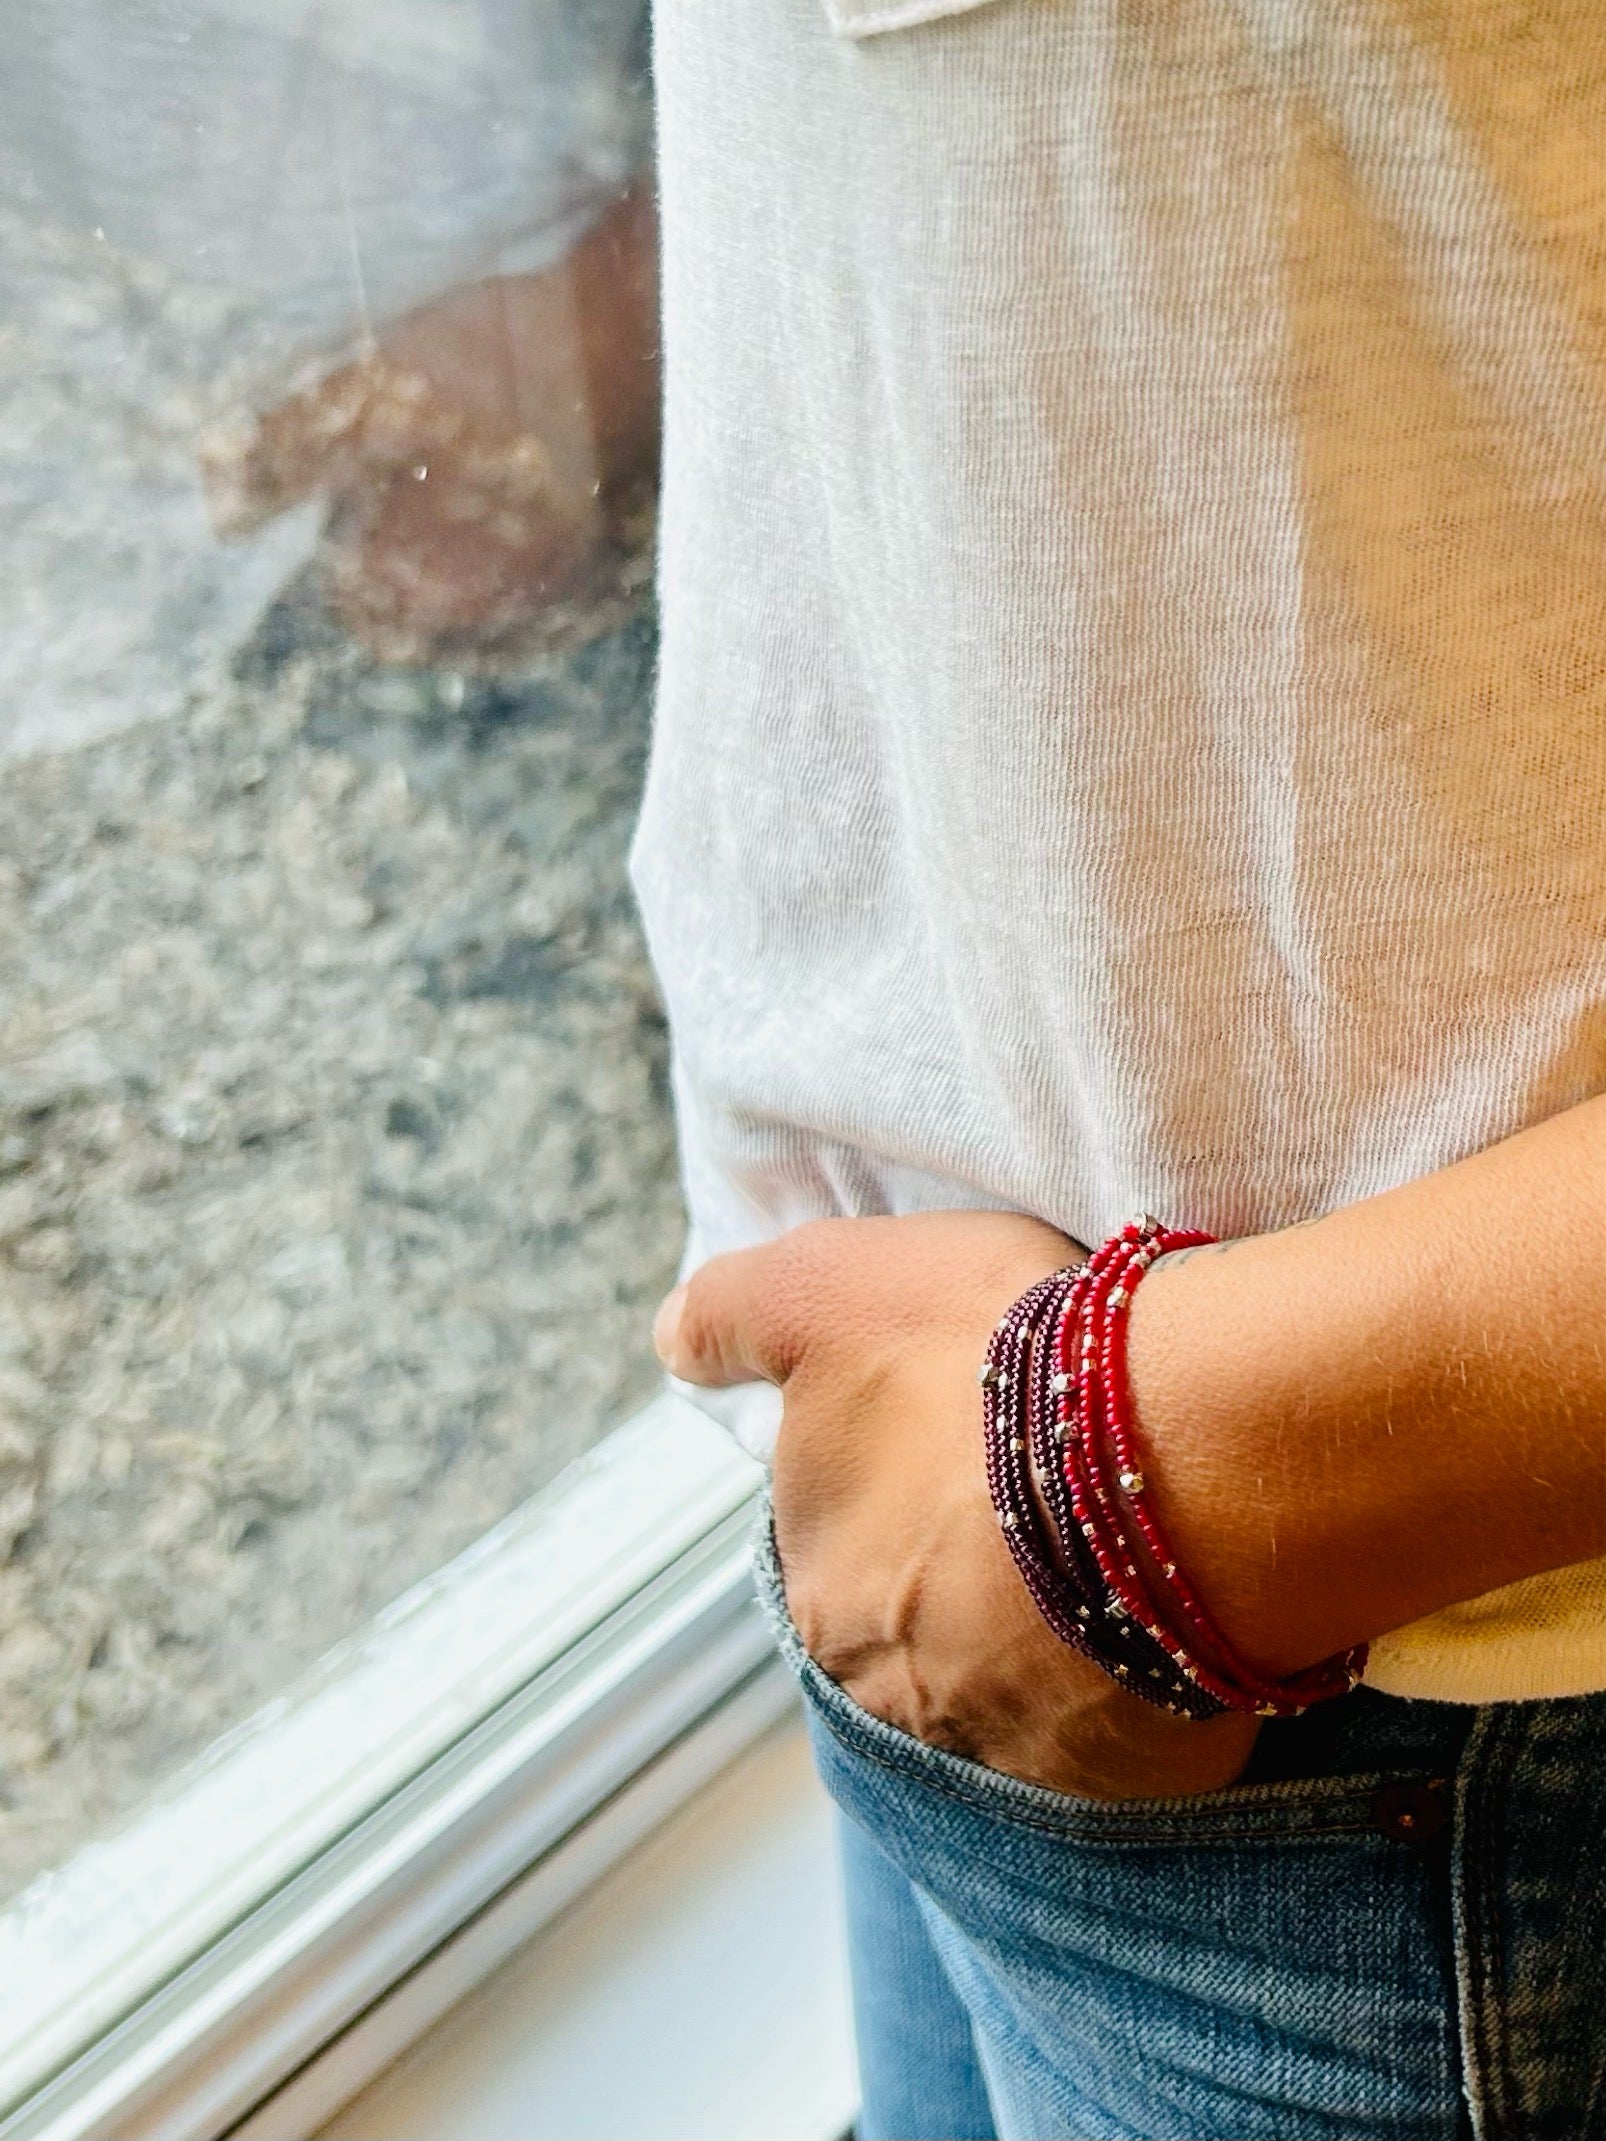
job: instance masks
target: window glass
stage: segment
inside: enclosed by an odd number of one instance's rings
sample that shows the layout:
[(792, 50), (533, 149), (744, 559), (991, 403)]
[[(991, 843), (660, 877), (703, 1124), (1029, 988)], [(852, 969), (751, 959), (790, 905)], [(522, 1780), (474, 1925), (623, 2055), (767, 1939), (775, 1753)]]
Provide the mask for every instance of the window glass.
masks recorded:
[(0, 895), (0, 1894), (10, 1894), (107, 1828), (337, 1640), (523, 1500), (653, 1389), (646, 1325), (681, 1244), (660, 1016), (625, 880), (654, 662), (649, 577), (657, 397), (650, 107), (638, 0), (58, 0), (15, 17), (0, 89)]

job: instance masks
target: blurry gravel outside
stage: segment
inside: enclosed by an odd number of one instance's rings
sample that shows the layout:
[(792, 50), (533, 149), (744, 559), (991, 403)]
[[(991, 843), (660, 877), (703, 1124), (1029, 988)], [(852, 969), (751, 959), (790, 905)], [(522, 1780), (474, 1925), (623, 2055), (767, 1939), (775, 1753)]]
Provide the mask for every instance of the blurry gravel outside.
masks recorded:
[(682, 1243), (661, 1019), (626, 885), (625, 856), (641, 783), (654, 642), (646, 613), (581, 649), (494, 680), (376, 667), (332, 628), (303, 581), (272, 606), (223, 679), (194, 692), (179, 714), (5, 766), (0, 789), (0, 1892), (8, 1893), (129, 1812), (183, 1762), (539, 1487), (654, 1389), (646, 1326)]

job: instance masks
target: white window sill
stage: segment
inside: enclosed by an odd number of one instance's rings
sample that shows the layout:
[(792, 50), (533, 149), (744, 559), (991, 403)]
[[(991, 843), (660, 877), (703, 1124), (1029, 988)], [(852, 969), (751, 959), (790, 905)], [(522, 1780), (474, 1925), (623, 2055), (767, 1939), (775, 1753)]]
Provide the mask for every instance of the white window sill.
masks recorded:
[[(810, 1767), (798, 1713), (789, 1707), (783, 1724), (736, 1760), (562, 1915), (507, 1961), (320, 2130), (328, 2141), (836, 2141), (852, 2123), (856, 2090), (831, 1814)], [(341, 2088), (339, 2052), (238, 2131), (234, 2141), (305, 2141), (309, 2112)]]
[(470, 1926), (522, 1892), (521, 1938), (533, 1930), (530, 1896), (551, 1914), (773, 1722), (790, 1699), (746, 1578), (745, 1510), (758, 1470), (689, 1406), (664, 1399), (326, 1661), (311, 1679), (233, 1735), (126, 1831), (90, 1848), (0, 1914), (0, 2096), (17, 2106), (0, 2124), (2, 2141), (207, 2140), (238, 2122)]

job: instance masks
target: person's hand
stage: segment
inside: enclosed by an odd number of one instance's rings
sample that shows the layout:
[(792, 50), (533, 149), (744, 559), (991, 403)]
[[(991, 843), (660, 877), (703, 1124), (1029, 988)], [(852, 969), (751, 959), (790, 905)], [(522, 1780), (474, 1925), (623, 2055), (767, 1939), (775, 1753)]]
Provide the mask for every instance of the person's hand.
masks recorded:
[(654, 1334), (665, 1366), (682, 1379), (709, 1387), (762, 1379), (783, 1387), (785, 1408), (774, 1474), (775, 1525), (789, 1609), (810, 1656), (865, 1709), (918, 1738), (1053, 1790), (1097, 1798), (1183, 1794), (1221, 1787), (1239, 1776), (1254, 1742), (1255, 1720), (1232, 1715), (1202, 1723), (1178, 1719), (1130, 1694), (1059, 1641), (1042, 1621), (1008, 1553), (987, 1490), (976, 1370), (998, 1317), (1026, 1287), (1084, 1252), (1049, 1226), (1013, 1214), (952, 1212), (893, 1219), (833, 1220), (806, 1225), (764, 1247), (713, 1259), (663, 1305)]
[(203, 447), (203, 471), (218, 532), (241, 534), (308, 498), (323, 494), (332, 507), (319, 556), (328, 599), (346, 626), (381, 659), (407, 662), (494, 659), (537, 647), (536, 626), (559, 642), (575, 620), (621, 619), (634, 609), (646, 575), (657, 461), (659, 392), (655, 201), (650, 187), (637, 187), (615, 202), (560, 261), (539, 272), (473, 282), (438, 295), (387, 328), (376, 347), (246, 420), (216, 426)]

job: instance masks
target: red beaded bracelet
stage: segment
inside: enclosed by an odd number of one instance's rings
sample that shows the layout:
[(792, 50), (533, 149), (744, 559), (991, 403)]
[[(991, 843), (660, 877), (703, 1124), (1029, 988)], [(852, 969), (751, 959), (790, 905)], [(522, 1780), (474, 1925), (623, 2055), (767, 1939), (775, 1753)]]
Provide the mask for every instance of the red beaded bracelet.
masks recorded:
[(1057, 1271), (1020, 1296), (996, 1328), (982, 1369), (984, 1440), (989, 1488), (1009, 1550), (1030, 1595), (1053, 1632), (1116, 1678), (1179, 1715), (1218, 1715), (1222, 1705), (1188, 1678), (1166, 1651), (1112, 1599), (1082, 1535), (1070, 1520), (1054, 1420), (1052, 1336), (1061, 1316), (1085, 1283), (1086, 1266)]
[[(1349, 1691), (1365, 1669), (1364, 1644), (1281, 1681), (1262, 1676), (1236, 1654), (1177, 1565), (1144, 1478), (1126, 1379), (1126, 1313), (1147, 1270), (1163, 1255), (1216, 1239), (1200, 1230), (1173, 1230), (1143, 1214), (1106, 1241), (1086, 1262), (1030, 1289), (1000, 1323), (981, 1377), (993, 1386), (985, 1412), (990, 1487), (1013, 1552), (1038, 1607), (1055, 1631), (1149, 1699), (1197, 1716), (1232, 1709), (1267, 1716), (1291, 1715)], [(1058, 1444), (1058, 1477), (1040, 1474), (1041, 1495), (1062, 1550), (1053, 1560), (1026, 1490), (1025, 1451), (1052, 1451)], [(1030, 1372), (1045, 1315), (1053, 1319), (1044, 1373)], [(1055, 1407), (1052, 1421), (1040, 1416), (1044, 1404)]]
[[(1154, 1632), (1195, 1679), (1227, 1707), (1268, 1715), (1288, 1715), (1349, 1691), (1364, 1668), (1365, 1649), (1347, 1652), (1282, 1681), (1267, 1679), (1236, 1655), (1179, 1567), (1161, 1527), (1141, 1469), (1127, 1389), (1125, 1335), (1129, 1307), (1148, 1268), (1162, 1255), (1215, 1239), (1200, 1231), (1167, 1230), (1144, 1214), (1104, 1245), (1079, 1331), (1072, 1407), (1061, 1408), (1071, 1466), (1076, 1470), (1105, 1576), (1130, 1611), (1148, 1610), (1155, 1618)], [(1069, 1366), (1068, 1325), (1061, 1325), (1058, 1353), (1062, 1372)]]

